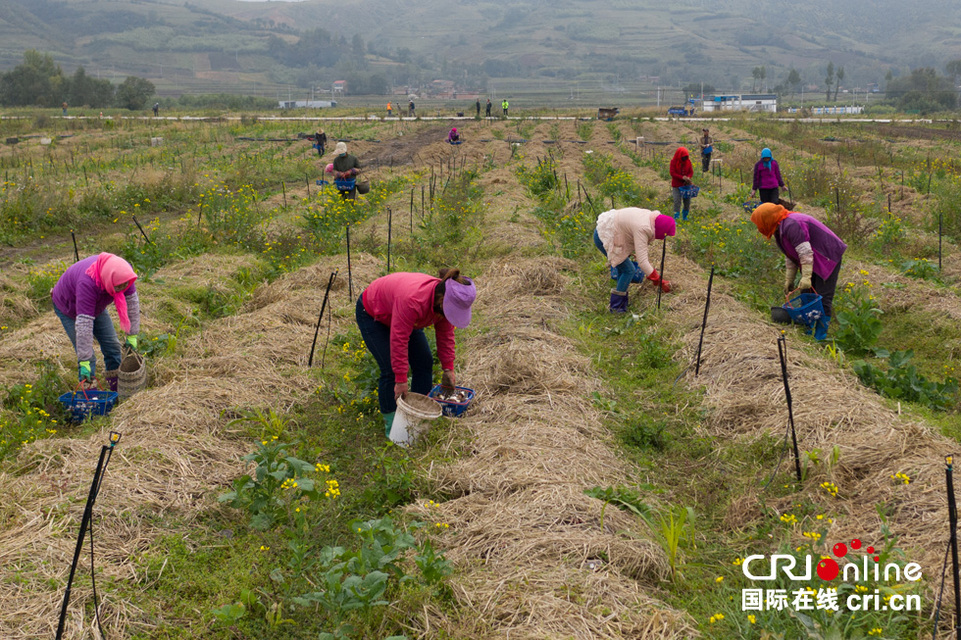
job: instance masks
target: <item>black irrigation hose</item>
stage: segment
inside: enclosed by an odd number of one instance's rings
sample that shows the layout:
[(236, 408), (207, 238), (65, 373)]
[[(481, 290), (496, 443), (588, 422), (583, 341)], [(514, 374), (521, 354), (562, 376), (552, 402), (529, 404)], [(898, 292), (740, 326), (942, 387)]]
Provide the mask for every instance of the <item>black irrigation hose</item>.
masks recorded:
[(317, 323), (308, 361), (308, 368), (312, 367), (313, 359), (320, 326), (328, 302), (329, 294), (332, 284), (340, 269), (336, 269), (331, 274), (328, 282)]
[(121, 434), (117, 432), (110, 432), (109, 443), (102, 447), (95, 472), (88, 495), (82, 518), (73, 560), (71, 566), (62, 604), (56, 637), (56, 640), (62, 639), (72, 587), (72, 583), (83, 547), (84, 537), (89, 528), (91, 535), (91, 576), (93, 583), (94, 601), (98, 625), (101, 637), (105, 637), (100, 622), (94, 573), (94, 566), (92, 516), (93, 508), (102, 485), (104, 475), (114, 448), (121, 438)]
[(934, 620), (932, 636), (932, 640), (936, 640), (937, 630), (941, 607), (944, 589), (947, 563), (949, 550), (950, 550), (950, 539), (946, 545), (942, 569), (942, 574), (940, 587), (934, 614)]
[(154, 244), (149, 238), (145, 232), (145, 231), (135, 216), (131, 216), (134, 222), (140, 231), (144, 238), (146, 242), (152, 245)]
[(950, 535), (949, 542), (952, 558), (952, 566), (955, 602), (955, 622), (954, 629), (956, 638), (961, 638), (961, 584), (959, 584), (959, 565), (957, 537), (958, 514), (953, 481), (953, 456), (949, 455), (945, 458), (946, 464), (945, 473), (948, 497)]
[(78, 248), (74, 231), (75, 230), (71, 230), (71, 235), (73, 243), (74, 250), (75, 256), (75, 262), (79, 262), (79, 257)]

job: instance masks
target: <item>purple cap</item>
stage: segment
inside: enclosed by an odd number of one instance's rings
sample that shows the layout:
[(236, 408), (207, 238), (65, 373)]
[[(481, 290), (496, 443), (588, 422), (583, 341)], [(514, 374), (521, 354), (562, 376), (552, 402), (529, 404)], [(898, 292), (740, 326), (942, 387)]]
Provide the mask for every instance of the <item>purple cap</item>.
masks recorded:
[(476, 288), (472, 280), (468, 279), (468, 284), (463, 284), (451, 279), (446, 281), (443, 305), (444, 316), (454, 327), (463, 328), (468, 326), (471, 320), (471, 307), (476, 297)]

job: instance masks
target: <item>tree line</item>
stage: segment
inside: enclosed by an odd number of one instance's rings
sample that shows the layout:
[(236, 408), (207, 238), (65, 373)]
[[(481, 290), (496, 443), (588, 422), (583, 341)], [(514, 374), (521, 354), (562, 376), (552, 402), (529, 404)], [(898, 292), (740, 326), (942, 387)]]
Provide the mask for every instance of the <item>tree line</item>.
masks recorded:
[(144, 78), (129, 76), (116, 87), (109, 80), (93, 78), (87, 75), (83, 67), (78, 67), (72, 76), (67, 76), (55, 62), (50, 54), (42, 54), (35, 50), (26, 50), (22, 63), (10, 71), (0, 75), (0, 106), (15, 106), (57, 107), (64, 104), (94, 108), (118, 107), (133, 110), (143, 110), (155, 92), (155, 85)]

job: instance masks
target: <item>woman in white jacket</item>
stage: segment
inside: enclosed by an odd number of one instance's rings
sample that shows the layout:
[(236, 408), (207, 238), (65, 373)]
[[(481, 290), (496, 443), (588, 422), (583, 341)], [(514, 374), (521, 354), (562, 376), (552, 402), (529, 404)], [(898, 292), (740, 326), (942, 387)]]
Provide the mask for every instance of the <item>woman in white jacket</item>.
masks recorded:
[(613, 209), (599, 215), (594, 235), (594, 241), (599, 251), (607, 257), (607, 263), (616, 273), (616, 287), (611, 293), (609, 311), (621, 313), (626, 312), (628, 307), (628, 287), (635, 275), (636, 268), (629, 256), (633, 253), (643, 274), (666, 293), (671, 290), (670, 282), (662, 279), (650, 262), (648, 252), (649, 243), (653, 240), (675, 235), (676, 225), (674, 218), (655, 211), (633, 207)]

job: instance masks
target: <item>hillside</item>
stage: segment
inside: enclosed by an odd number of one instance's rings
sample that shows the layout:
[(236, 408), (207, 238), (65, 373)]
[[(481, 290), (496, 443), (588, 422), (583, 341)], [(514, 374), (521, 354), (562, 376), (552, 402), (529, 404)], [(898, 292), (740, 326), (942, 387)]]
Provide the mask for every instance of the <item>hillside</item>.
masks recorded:
[[(722, 89), (752, 89), (751, 69), (764, 64), (769, 88), (782, 81), (792, 66), (813, 89), (822, 86), (828, 60), (846, 69), (845, 84), (852, 87), (882, 81), (889, 68), (897, 75), (916, 65), (941, 68), (959, 52), (961, 6), (941, 0), (919, 5), (888, 0), (876, 0), (868, 11), (859, 3), (728, 0), (681, 0), (667, 5), (649, 0), (526, 2), (375, 0), (310, 0), (298, 3), (203, 0), (182, 3), (171, 0), (0, 0), (0, 69), (19, 63), (26, 48), (50, 52), (69, 71), (82, 63), (90, 74), (120, 80), (129, 74), (147, 77), (164, 93), (212, 91), (277, 93), (281, 88), (323, 86), (351, 71), (382, 74), (390, 85), (417, 84), (440, 77), (462, 83), (461, 89), (480, 88), (499, 78), (529, 78), (606, 86), (612, 93), (647, 79), (666, 87), (704, 82)], [(303, 43), (297, 51), (283, 48), (315, 28), (331, 35), (330, 41)], [(367, 56), (355, 49), (354, 36), (361, 38)]]

